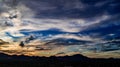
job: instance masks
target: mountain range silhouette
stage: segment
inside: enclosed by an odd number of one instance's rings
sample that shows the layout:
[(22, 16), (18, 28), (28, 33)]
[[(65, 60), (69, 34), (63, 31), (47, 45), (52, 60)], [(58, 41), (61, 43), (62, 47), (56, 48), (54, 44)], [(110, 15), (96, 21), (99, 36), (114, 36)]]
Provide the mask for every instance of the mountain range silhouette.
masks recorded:
[(49, 57), (37, 57), (33, 56), (29, 57), (31, 56), (26, 56), (22, 55), (20, 56), (12, 55), (12, 56), (1, 53), (0, 54), (0, 67), (4, 66), (11, 67), (30, 67), (28, 66), (33, 67), (82, 67), (80, 66), (85, 67), (83, 66), (88, 67), (101, 67), (106, 66), (119, 67), (120, 59), (108, 58), (110, 59), (100, 58), (97, 59), (93, 58), (89, 58), (79, 54), (71, 56), (67, 56), (57, 57), (53, 56)]

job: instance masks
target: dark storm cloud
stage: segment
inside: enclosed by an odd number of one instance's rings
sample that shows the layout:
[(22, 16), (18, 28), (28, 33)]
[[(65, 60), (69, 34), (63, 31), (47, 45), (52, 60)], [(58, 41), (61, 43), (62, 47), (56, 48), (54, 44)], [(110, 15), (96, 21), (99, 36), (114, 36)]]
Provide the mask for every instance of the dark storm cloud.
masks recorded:
[(120, 24), (119, 26), (120, 6), (120, 1), (118, 0), (27, 0), (23, 0), (20, 2), (24, 4), (28, 7), (34, 11), (35, 11), (36, 16), (35, 14), (36, 19), (37, 18), (55, 18), (59, 19), (64, 18), (72, 18), (76, 19), (77, 18), (84, 19), (95, 20), (99, 20), (98, 16), (99, 17), (103, 17), (102, 16), (106, 15), (110, 17), (109, 19), (105, 19), (104, 21), (100, 21), (99, 23), (96, 23), (87, 27), (88, 28), (84, 30), (79, 33), (83, 33), (83, 32), (87, 35), (89, 35), (95, 37), (108, 36), (110, 34), (117, 34), (119, 32)]
[(22, 3), (26, 5), (34, 11), (36, 12), (36, 17), (39, 18), (92, 18), (96, 17), (101, 16), (104, 14), (106, 14), (106, 13), (111, 15), (112, 14), (118, 14), (120, 12), (119, 5), (120, 7), (120, 2), (116, 0), (21, 0)]
[[(94, 24), (93, 25), (88, 26), (88, 29), (86, 29), (78, 33), (84, 32), (89, 34), (92, 36), (95, 36), (96, 37), (100, 35), (100, 36), (109, 34), (113, 33), (111, 32), (112, 30), (115, 31), (120, 27), (113, 24), (112, 26), (113, 21), (114, 22), (119, 23), (118, 21), (119, 19), (120, 11), (119, 7), (120, 5), (120, 1), (118, 0), (19, 0), (16, 1), (19, 1), (18, 7), (20, 5), (26, 5), (26, 7), (31, 9), (34, 13), (35, 11), (35, 17), (38, 18), (55, 18), (59, 19), (64, 18), (75, 18), (73, 19), (79, 18), (83, 20), (84, 21), (83, 24), (80, 24), (74, 25), (77, 27), (73, 30), (77, 30), (77, 33), (83, 28), (79, 26), (79, 25), (83, 25), (83, 26), (87, 24), (88, 23), (92, 23)], [(61, 28), (59, 29), (63, 28), (66, 29), (65, 27), (66, 27), (67, 27), (67, 29), (67, 30), (71, 30), (69, 28), (72, 28), (69, 25), (70, 24), (71, 24), (70, 22), (67, 24), (62, 23), (63, 22), (67, 23), (68, 22), (58, 20), (61, 25), (61, 27), (59, 24), (59, 27), (56, 27), (56, 24), (50, 23), (50, 20), (49, 23), (41, 22), (41, 23), (50, 24), (48, 25), (40, 25), (46, 27), (45, 30), (49, 25), (51, 29), (53, 26), (53, 24), (55, 28)], [(100, 16), (101, 17), (103, 16), (109, 16), (110, 18), (111, 19), (106, 19), (103, 21), (98, 21), (100, 22), (95, 24), (94, 23), (97, 20), (101, 20)], [(27, 14), (25, 13), (33, 14), (26, 11), (23, 15), (29, 15)], [(104, 30), (109, 30), (111, 27), (111, 30), (107, 32)], [(89, 19), (87, 22), (86, 19)], [(73, 27), (73, 25), (76, 21), (72, 24)], [(80, 23), (83, 21), (79, 21)], [(40, 22), (39, 20), (38, 23), (40, 23)], [(66, 26), (62, 27), (64, 26), (63, 25), (66, 25)], [(114, 28), (114, 29), (112, 28), (113, 26)], [(68, 27), (67, 26), (68, 25), (69, 26)], [(78, 25), (78, 27), (76, 26)], [(93, 22), (92, 21), (93, 19)]]

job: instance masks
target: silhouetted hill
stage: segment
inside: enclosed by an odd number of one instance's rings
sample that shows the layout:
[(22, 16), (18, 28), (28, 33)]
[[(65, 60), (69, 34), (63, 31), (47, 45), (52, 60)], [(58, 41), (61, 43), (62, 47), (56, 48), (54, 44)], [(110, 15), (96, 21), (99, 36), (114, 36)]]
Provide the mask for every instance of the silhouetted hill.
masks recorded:
[(83, 66), (87, 67), (85, 66), (90, 67), (98, 67), (109, 66), (118, 67), (119, 64), (120, 66), (119, 62), (120, 64), (120, 59), (111, 59), (113, 58), (107, 59), (91, 59), (81, 55), (68, 56), (60, 57), (54, 57), (56, 56), (48, 57), (34, 57), (36, 56), (32, 57), (24, 56), (25, 55), (17, 56), (15, 55), (11, 56), (1, 53), (0, 56), (0, 67), (3, 66), (12, 67), (10, 66), (15, 67), (82, 67), (80, 66), (84, 67)]

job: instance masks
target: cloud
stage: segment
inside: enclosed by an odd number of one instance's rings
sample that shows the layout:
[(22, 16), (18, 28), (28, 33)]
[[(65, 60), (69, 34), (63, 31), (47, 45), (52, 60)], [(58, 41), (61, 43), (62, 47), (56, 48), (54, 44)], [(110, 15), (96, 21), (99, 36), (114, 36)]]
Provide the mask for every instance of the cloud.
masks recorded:
[[(108, 19), (100, 21), (99, 23), (95, 23), (90, 25), (87, 26), (89, 27), (85, 27), (87, 28), (82, 30), (84, 31), (80, 31), (86, 33), (91, 36), (99, 38), (103, 38), (109, 35), (110, 34), (114, 34), (113, 33), (117, 35), (118, 36), (117, 34), (119, 33), (119, 24), (120, 26), (119, 21), (120, 23), (119, 16), (117, 15), (115, 15), (113, 19), (113, 17), (109, 17)], [(110, 37), (111, 36), (109, 36), (109, 37)]]
[(46, 0), (46, 1), (41, 0), (37, 1), (31, 0), (27, 1), (29, 0), (23, 1), (23, 0), (19, 2), (22, 3), (29, 7), (31, 9), (36, 12), (36, 18), (88, 18), (88, 17), (90, 18), (99, 16), (104, 14), (105, 10), (105, 9), (102, 8), (105, 6), (99, 6), (99, 7), (97, 6), (86, 4), (85, 5), (82, 1), (78, 0), (73, 0), (75, 1), (71, 0), (70, 1), (68, 0), (65, 1), (63, 0), (58, 1), (60, 0), (54, 0), (50, 1)]
[(71, 39), (82, 40), (86, 40), (91, 41), (94, 40), (88, 36), (81, 36), (83, 35), (79, 36), (72, 34), (59, 34), (61, 35), (57, 35), (52, 38), (55, 39), (60, 38)]
[[(20, 20), (19, 18), (17, 19), (21, 21), (22, 22), (18, 23), (13, 21), (14, 22), (13, 24), (17, 23), (19, 25), (15, 26), (15, 25), (11, 27), (6, 27), (6, 28), (1, 30), (1, 32), (8, 32), (13, 36), (21, 37), (21, 35), (23, 36), (27, 36), (20, 32), (25, 32), (29, 34), (37, 34), (38, 32), (38, 36), (40, 32), (41, 34), (39, 35), (43, 35), (46, 34), (41, 32), (43, 31), (47, 31), (45, 32), (50, 31), (53, 29), (53, 33), (54, 32), (56, 28), (57, 30), (61, 35), (61, 33), (59, 32), (63, 32), (63, 34), (71, 33), (75, 33), (80, 34), (78, 33), (88, 27), (88, 25), (91, 25), (96, 23), (100, 23), (100, 22), (105, 20), (109, 18), (109, 16), (105, 15), (104, 16), (94, 19), (96, 20), (87, 21), (89, 20), (79, 19), (41, 19), (31, 18), (33, 17), (29, 18), (23, 18)], [(52, 35), (52, 33), (47, 34), (49, 33), (47, 33), (46, 37), (48, 35)], [(27, 31), (22, 31), (22, 30), (26, 30)], [(66, 35), (62, 35), (63, 37)], [(36, 33), (33, 32), (36, 31)], [(67, 35), (66, 37), (68, 37)]]
[[(18, 4), (17, 8), (19, 8), (23, 5), (24, 6), (23, 12), (25, 12), (26, 14), (26, 16), (33, 14), (33, 13), (27, 14), (27, 12), (29, 13), (29, 11), (34, 12), (35, 16), (33, 17), (40, 18), (81, 18), (85, 19), (98, 17), (103, 15), (107, 13), (108, 14), (110, 15), (115, 14), (119, 14), (119, 1), (117, 0), (101, 0), (97, 1), (93, 0), (94, 1), (82, 0), (64, 0), (66, 1), (62, 0), (50, 0), (52, 1), (47, 0), (43, 1), (43, 0), (36, 1), (32, 0), (17, 0), (18, 3), (17, 6)], [(24, 7), (26, 7), (27, 5), (27, 8)], [(5, 0), (7, 1), (9, 0)]]
[[(51, 48), (51, 49), (47, 51), (48, 50), (35, 51), (35, 53), (31, 53), (27, 52), (23, 54), (31, 54), (41, 56), (61, 55), (63, 56), (66, 55), (70, 55), (78, 53), (86, 54), (87, 53), (91, 53), (90, 50), (91, 49), (97, 46), (95, 45), (102, 42), (104, 42), (108, 39), (114, 37), (114, 36), (119, 37), (120, 27), (119, 18), (120, 20), (119, 6), (120, 6), (118, 1), (116, 0), (91, 0), (92, 1), (88, 0), (21, 0), (19, 1), (17, 0), (17, 5), (13, 6), (16, 8), (11, 8), (12, 5), (7, 2), (10, 0), (5, 0), (7, 1), (3, 4), (4, 3), (0, 2), (1, 7), (0, 5), (0, 11), (0, 38), (4, 40), (4, 41), (8, 41), (16, 46), (14, 48), (19, 52), (20, 49), (18, 45), (20, 41), (22, 41), (24, 40), (31, 35), (35, 36), (36, 38), (28, 43), (25, 43), (25, 45), (29, 45), (33, 44), (37, 45), (41, 45), (45, 47)], [(55, 42), (51, 45), (45, 44), (46, 42), (57, 39), (59, 40), (60, 38), (64, 40), (65, 39), (73, 39), (79, 41), (83, 40), (84, 41), (91, 41), (94, 43), (81, 44), (80, 46), (79, 44), (73, 45), (53, 45)], [(17, 40), (19, 41), (16, 43), (12, 41)], [(28, 50), (32, 50), (35, 48), (33, 47)], [(12, 49), (13, 45), (9, 48)], [(19, 48), (18, 50), (16, 49)], [(16, 16), (17, 14), (17, 18)]]

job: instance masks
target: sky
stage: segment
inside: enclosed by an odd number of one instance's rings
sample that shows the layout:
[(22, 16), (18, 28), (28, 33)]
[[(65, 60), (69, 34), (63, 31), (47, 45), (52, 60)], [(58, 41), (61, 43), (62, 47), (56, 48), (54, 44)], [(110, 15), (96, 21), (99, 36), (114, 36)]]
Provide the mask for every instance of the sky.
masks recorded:
[[(120, 1), (118, 0), (17, 0), (13, 2), (13, 0), (1, 0), (0, 3), (0, 39), (5, 42), (9, 42), (6, 44), (1, 44), (0, 49), (3, 52), (9, 54), (15, 54), (19, 55), (23, 54), (31, 56), (31, 55), (40, 56), (63, 56), (68, 55), (81, 54), (89, 57), (98, 58), (107, 58), (111, 57), (116, 58), (120, 58), (119, 54), (120, 52), (120, 23)], [(24, 42), (25, 46), (25, 47), (21, 48), (19, 45), (20, 42)], [(27, 50), (24, 53), (23, 50)], [(11, 51), (15, 50), (15, 52)]]

